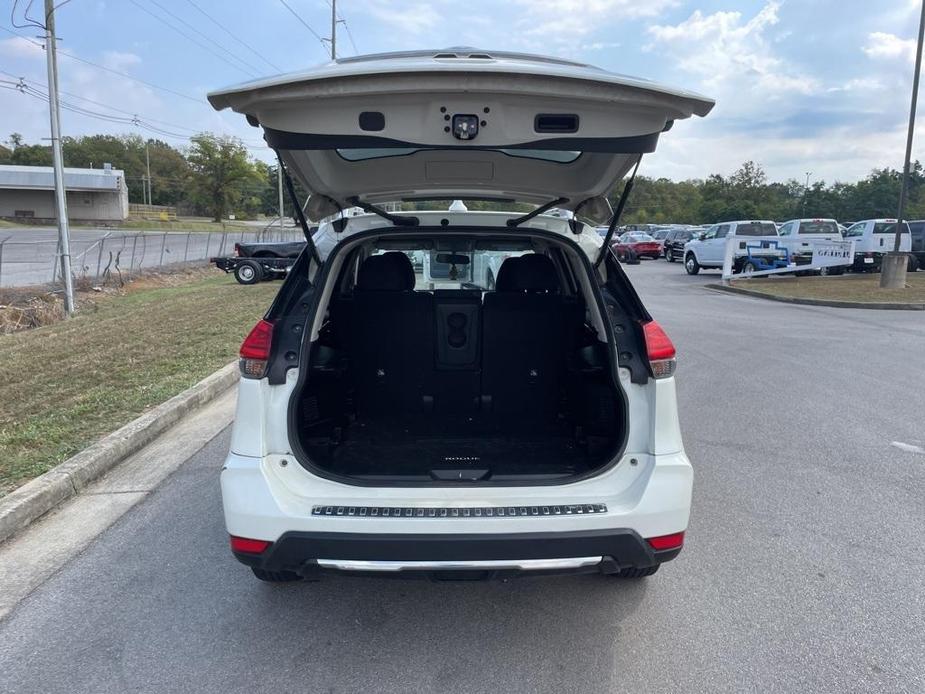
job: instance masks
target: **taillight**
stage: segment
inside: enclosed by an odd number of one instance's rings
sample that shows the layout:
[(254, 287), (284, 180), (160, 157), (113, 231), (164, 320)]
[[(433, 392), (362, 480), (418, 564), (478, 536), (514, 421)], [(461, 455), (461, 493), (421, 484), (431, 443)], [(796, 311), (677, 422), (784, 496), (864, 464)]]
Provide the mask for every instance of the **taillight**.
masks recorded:
[(648, 359), (652, 373), (655, 378), (666, 378), (672, 376), (676, 367), (676, 350), (670, 339), (656, 321), (649, 321), (642, 324)]
[(234, 536), (230, 536), (230, 543), (232, 551), (235, 552), (250, 554), (262, 554), (272, 543), (269, 541), (246, 538)]
[(265, 320), (260, 320), (254, 327), (242, 343), (239, 353), (240, 357), (239, 365), (242, 376), (249, 378), (261, 378), (265, 376), (272, 346), (273, 324)]
[(668, 535), (653, 537), (647, 539), (648, 544), (656, 551), (668, 550), (681, 548), (683, 545), (685, 532), (680, 532)]

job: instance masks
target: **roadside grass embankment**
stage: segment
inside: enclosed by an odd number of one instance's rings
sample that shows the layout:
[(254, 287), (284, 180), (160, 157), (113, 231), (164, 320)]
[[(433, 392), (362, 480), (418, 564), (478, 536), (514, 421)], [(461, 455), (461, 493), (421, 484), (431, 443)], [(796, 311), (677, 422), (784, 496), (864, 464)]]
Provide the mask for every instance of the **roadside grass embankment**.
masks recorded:
[(78, 302), (79, 314), (69, 320), (0, 337), (0, 359), (6, 370), (0, 390), (0, 496), (41, 474), (100, 438), (191, 386), (236, 357), (241, 340), (268, 307), (280, 284), (271, 282), (250, 286), (237, 285), (230, 276), (203, 277), (195, 274), (186, 281), (149, 279), (136, 281), (119, 294), (99, 296), (92, 301)]

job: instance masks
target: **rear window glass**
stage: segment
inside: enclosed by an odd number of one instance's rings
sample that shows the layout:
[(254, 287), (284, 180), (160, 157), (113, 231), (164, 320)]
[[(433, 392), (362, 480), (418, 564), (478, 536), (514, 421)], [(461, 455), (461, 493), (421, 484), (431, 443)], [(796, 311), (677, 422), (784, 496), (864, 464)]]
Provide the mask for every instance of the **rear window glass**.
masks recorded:
[(751, 222), (738, 224), (735, 231), (735, 236), (776, 236), (777, 232), (776, 227), (770, 223)]
[(838, 228), (836, 223), (831, 221), (800, 221), (799, 234), (821, 234), (840, 235)]
[(625, 234), (624, 240), (630, 242), (641, 242), (654, 241), (653, 237), (645, 233), (637, 232)]
[[(880, 223), (875, 223), (874, 226), (873, 233), (878, 234), (896, 234), (896, 223), (886, 223), (882, 222)], [(908, 226), (904, 224), (901, 233), (909, 233)]]
[[(436, 289), (463, 289), (489, 291), (494, 290), (497, 276), (501, 266), (506, 258), (520, 256), (528, 252), (521, 249), (465, 251), (438, 251), (421, 249), (421, 250), (402, 250), (408, 257), (415, 273), (415, 291), (432, 291)], [(456, 262), (441, 262), (438, 258), (453, 260)], [(388, 250), (378, 250), (373, 254), (380, 255)]]
[[(424, 151), (423, 148), (354, 148), (349, 149), (336, 149), (338, 155), (348, 161), (360, 161), (373, 159), (411, 155), (417, 152)], [(514, 157), (534, 159), (559, 163), (570, 163), (576, 161), (583, 153), (579, 151), (522, 149), (497, 149), (492, 151), (496, 151)]]

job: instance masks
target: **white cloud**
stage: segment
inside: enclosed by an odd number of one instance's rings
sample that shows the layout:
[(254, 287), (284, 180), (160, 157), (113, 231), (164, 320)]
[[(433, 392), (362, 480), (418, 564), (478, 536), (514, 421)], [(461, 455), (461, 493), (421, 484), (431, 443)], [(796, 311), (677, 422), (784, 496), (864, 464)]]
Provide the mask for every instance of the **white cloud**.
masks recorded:
[(871, 32), (867, 38), (867, 43), (862, 49), (867, 56), (874, 59), (904, 59), (910, 63), (914, 62), (916, 47), (916, 41), (912, 39), (903, 39), (893, 34), (882, 32)]
[(34, 43), (26, 38), (17, 36), (9, 39), (0, 40), (0, 55), (11, 60), (26, 60), (34, 62), (40, 60), (44, 63), (44, 49), (36, 42)]
[(561, 43), (572, 43), (600, 29), (602, 25), (627, 20), (658, 16), (665, 10), (678, 4), (677, 0), (649, 0), (642, 2), (638, 0), (516, 0), (515, 5), (519, 7), (518, 15), (522, 18), (517, 21), (518, 32), (531, 37), (541, 37)]
[(376, 0), (366, 4), (366, 12), (378, 21), (412, 35), (419, 35), (432, 30), (436, 28), (441, 19), (441, 15), (431, 2), (421, 1), (400, 4), (387, 0)]
[(819, 88), (818, 80), (792, 67), (774, 52), (774, 37), (769, 37), (769, 30), (779, 23), (780, 1), (771, 0), (751, 19), (744, 22), (742, 12), (722, 11), (707, 15), (697, 10), (687, 19), (676, 25), (652, 25), (647, 30), (653, 40), (644, 50), (674, 57), (680, 69), (697, 77), (704, 89), (719, 97), (725, 94), (740, 99), (749, 94), (760, 102), (789, 93), (811, 94)]

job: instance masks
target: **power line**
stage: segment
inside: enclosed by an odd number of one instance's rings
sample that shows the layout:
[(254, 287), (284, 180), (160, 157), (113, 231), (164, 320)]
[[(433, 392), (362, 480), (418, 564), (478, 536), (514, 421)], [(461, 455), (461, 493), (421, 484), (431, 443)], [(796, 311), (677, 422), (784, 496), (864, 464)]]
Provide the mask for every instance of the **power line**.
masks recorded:
[[(94, 111), (66, 101), (60, 101), (59, 105), (64, 110), (95, 119), (117, 124), (134, 126), (143, 129), (160, 136), (190, 142), (192, 136), (170, 131), (148, 122), (134, 114), (130, 117), (121, 116)], [(48, 95), (26, 84), (22, 80), (16, 83), (3, 80), (0, 88), (12, 90), (28, 95), (46, 102), (48, 101)], [(256, 145), (250, 144), (236, 137), (247, 149), (268, 149), (267, 145)], [(182, 128), (195, 133), (199, 131), (187, 128)], [(100, 104), (107, 108), (112, 108), (104, 104)]]
[(165, 7), (156, 0), (149, 0), (164, 12), (192, 30), (199, 35), (233, 58), (255, 74), (259, 75), (261, 71), (256, 67), (233, 52), (227, 49), (217, 41), (207, 34), (201, 31), (194, 26)]
[(220, 28), (234, 40), (262, 60), (272, 68), (278, 72), (283, 70), (270, 61), (261, 53), (252, 47), (204, 10), (193, 0), (187, 0), (195, 9)]
[(279, 0), (282, 5), (307, 29), (318, 40), (324, 47), (326, 39), (319, 34), (308, 24), (305, 21), (285, 0)]
[(174, 25), (162, 17), (156, 14), (140, 3), (135, 0), (128, 0), (136, 7), (193, 43), (220, 60), (233, 67), (244, 72), (253, 77), (258, 75), (248, 67), (242, 67), (232, 62), (207, 45), (203, 43), (180, 28)]
[[(59, 49), (56, 53), (60, 56), (64, 56), (77, 61), (130, 80), (137, 83), (183, 98), (203, 106), (205, 105), (202, 99), (165, 87), (132, 76), (127, 73), (116, 70), (93, 62), (72, 54), (63, 51)], [(10, 34), (20, 37), (44, 50), (44, 45), (4, 26), (0, 25), (0, 29)]]

